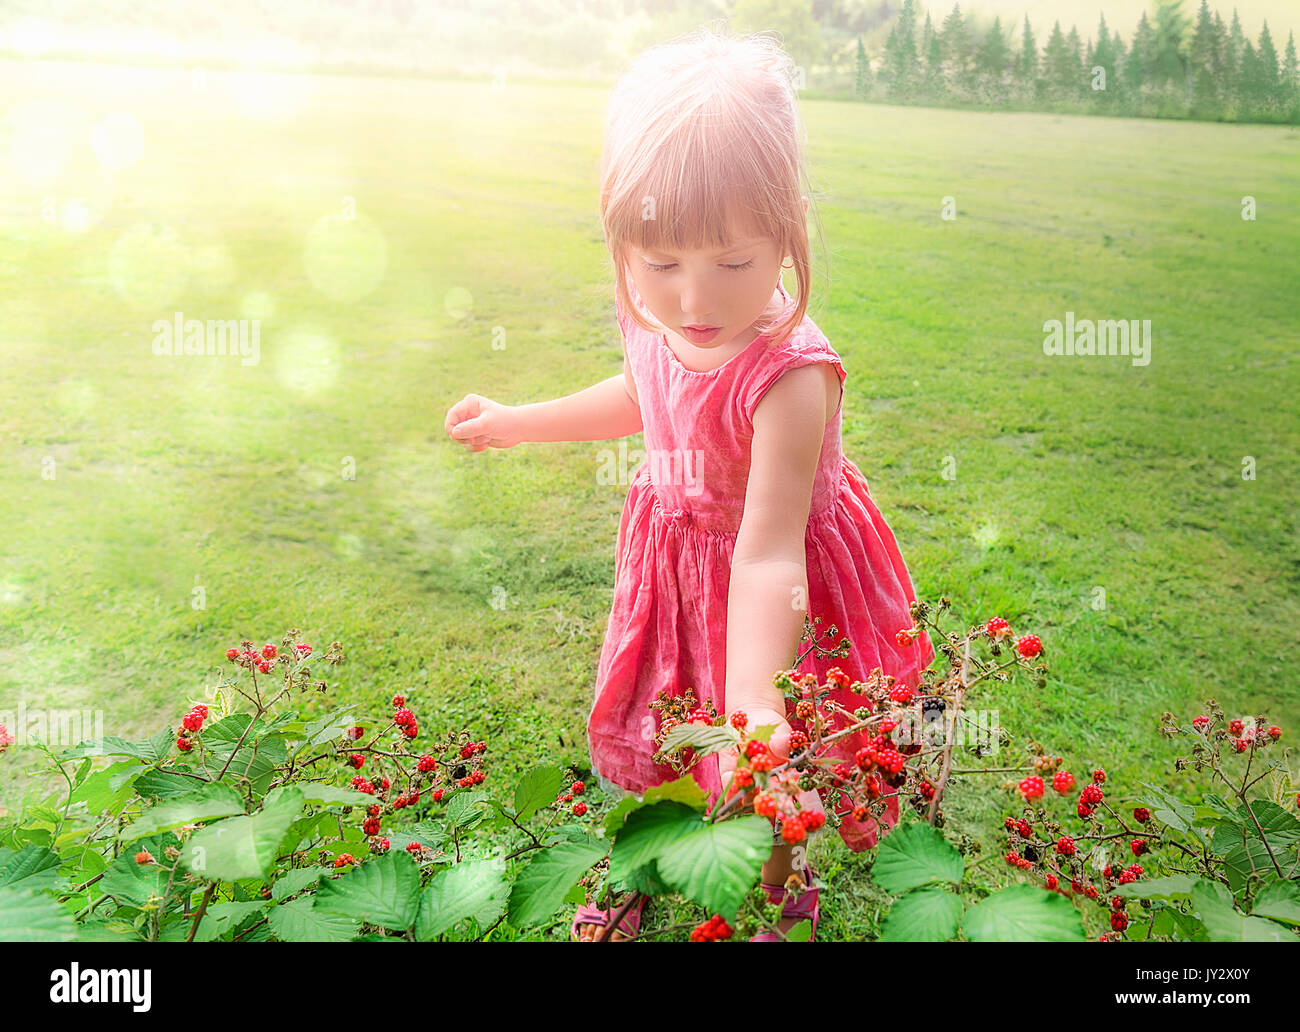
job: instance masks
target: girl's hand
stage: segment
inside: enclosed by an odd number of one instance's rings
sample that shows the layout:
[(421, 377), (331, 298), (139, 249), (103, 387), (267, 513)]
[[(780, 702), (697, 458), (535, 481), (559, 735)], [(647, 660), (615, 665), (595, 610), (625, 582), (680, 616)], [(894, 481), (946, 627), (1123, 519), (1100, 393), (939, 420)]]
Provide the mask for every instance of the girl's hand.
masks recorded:
[[(775, 729), (767, 743), (770, 753), (778, 765), (789, 760), (789, 743), (792, 730), (784, 715), (770, 708), (741, 706), (737, 707), (747, 715), (747, 728), (751, 730), (768, 725), (775, 725)], [(738, 762), (738, 750), (730, 749), (719, 753), (719, 767), (723, 791), (721, 799), (726, 800), (728, 788)]]
[(504, 449), (513, 447), (522, 441), (522, 437), (516, 407), (499, 404), (485, 397), (470, 393), (449, 409), (445, 422), (445, 430), (452, 439), (463, 444), (472, 452), (480, 452), (489, 447)]

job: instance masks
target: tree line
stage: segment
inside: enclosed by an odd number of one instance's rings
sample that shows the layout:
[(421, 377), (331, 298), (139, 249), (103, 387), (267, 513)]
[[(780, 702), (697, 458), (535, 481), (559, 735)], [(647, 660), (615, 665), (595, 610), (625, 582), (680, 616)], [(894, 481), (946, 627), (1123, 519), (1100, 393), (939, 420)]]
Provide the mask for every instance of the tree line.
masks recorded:
[(1004, 28), (999, 17), (982, 33), (956, 5), (938, 27), (927, 10), (921, 25), (915, 0), (905, 0), (878, 60), (870, 61), (858, 37), (855, 93), (864, 100), (938, 106), (978, 106), (1136, 116), (1300, 123), (1300, 81), (1294, 35), (1290, 33), (1281, 60), (1266, 21), (1256, 40), (1247, 39), (1234, 8), (1229, 25), (1202, 0), (1195, 20), (1188, 17), (1180, 0), (1158, 0), (1151, 19), (1144, 12), (1127, 46), (1118, 31), (1108, 29), (1103, 13), (1094, 38), (1083, 41), (1074, 25), (1065, 33), (1057, 20), (1040, 48), (1027, 15), (1021, 26)]

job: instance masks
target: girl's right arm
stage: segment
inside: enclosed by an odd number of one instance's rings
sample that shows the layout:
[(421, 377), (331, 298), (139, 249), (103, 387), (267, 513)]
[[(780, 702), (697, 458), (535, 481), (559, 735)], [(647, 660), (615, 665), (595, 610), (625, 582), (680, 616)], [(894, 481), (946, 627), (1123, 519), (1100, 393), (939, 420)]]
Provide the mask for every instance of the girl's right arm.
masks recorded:
[(480, 395), (468, 394), (448, 411), (444, 427), (451, 438), (464, 444), (473, 453), (490, 447), (508, 448), (522, 442), (542, 442), (608, 440), (627, 436), (643, 429), (640, 409), (625, 361), (625, 371), (574, 394), (554, 400), (517, 406), (502, 405)]

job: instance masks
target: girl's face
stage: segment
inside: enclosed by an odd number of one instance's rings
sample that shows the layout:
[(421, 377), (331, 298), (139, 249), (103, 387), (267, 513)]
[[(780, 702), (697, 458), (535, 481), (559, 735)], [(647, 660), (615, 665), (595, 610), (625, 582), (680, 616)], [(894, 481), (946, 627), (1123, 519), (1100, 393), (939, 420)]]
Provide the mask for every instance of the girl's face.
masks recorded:
[(725, 248), (677, 253), (631, 248), (628, 270), (634, 284), (650, 313), (673, 333), (697, 348), (712, 350), (738, 340), (744, 345), (758, 335), (750, 328), (772, 305), (783, 257), (774, 239), (752, 238), (732, 241)]

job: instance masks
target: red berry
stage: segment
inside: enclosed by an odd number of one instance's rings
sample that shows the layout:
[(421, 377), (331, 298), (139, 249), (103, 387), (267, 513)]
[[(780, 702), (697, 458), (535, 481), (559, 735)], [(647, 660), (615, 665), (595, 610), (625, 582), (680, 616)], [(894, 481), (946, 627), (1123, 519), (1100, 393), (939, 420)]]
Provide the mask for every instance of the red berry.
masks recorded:
[(359, 740), (364, 734), (364, 728), (360, 726), (355, 726), (350, 728), (347, 733), (348, 737), (354, 740)]
[(1053, 787), (1056, 792), (1063, 795), (1071, 791), (1076, 783), (1074, 777), (1069, 771), (1057, 771), (1053, 777)]
[(429, 772), (436, 768), (437, 761), (435, 756), (431, 755), (424, 755), (419, 758), (417, 765), (417, 769), (421, 772)]
[(587, 805), (582, 800), (574, 803), (572, 810), (573, 814), (580, 817), (586, 814), (587, 810)]
[(1124, 931), (1128, 924), (1128, 917), (1121, 911), (1116, 910), (1111, 913), (1110, 918), (1110, 922), (1112, 929), (1118, 932)]
[(201, 730), (203, 723), (203, 718), (196, 713), (190, 713), (184, 717), (182, 723), (184, 728), (191, 731), (196, 731)]
[(1142, 839), (1135, 839), (1130, 842), (1130, 848), (1135, 856), (1139, 856), (1148, 851), (1147, 843)]
[(154, 857), (146, 850), (142, 850), (135, 855), (135, 862), (140, 865), (144, 865), (154, 862)]
[(355, 769), (361, 769), (365, 762), (365, 758), (362, 754), (354, 753), (348, 756), (348, 763)]
[(418, 726), (414, 721), (411, 723), (406, 725), (401, 729), (404, 736), (410, 739), (417, 737), (418, 733)]
[(730, 725), (737, 730), (744, 730), (747, 725), (747, 715), (742, 711), (734, 711), (729, 718)]
[(1106, 779), (1106, 775), (1103, 769), (1095, 769), (1092, 773), (1092, 779), (1095, 785), (1102, 785)]
[(574, 795), (580, 795), (584, 793), (586, 787), (584, 782), (579, 780), (572, 783), (570, 790)]
[(713, 718), (707, 711), (701, 708), (692, 711), (687, 720), (688, 723), (695, 723), (709, 726), (713, 726)]
[(1238, 719), (1234, 719), (1229, 722), (1229, 731), (1232, 736), (1237, 737), (1242, 735), (1244, 728), (1244, 724), (1242, 720)]
[(1063, 836), (1056, 842), (1056, 848), (1059, 853), (1066, 856), (1074, 855), (1076, 851), (1076, 846), (1073, 839), (1068, 836)]
[(178, 749), (183, 752), (190, 751), (193, 747), (193, 743), (183, 737), (178, 737), (176, 744)]
[(366, 819), (363, 823), (363, 831), (368, 836), (378, 835), (381, 824), (380, 819), (371, 817)]
[(415, 716), (411, 710), (404, 708), (400, 708), (394, 713), (393, 722), (400, 726), (404, 726), (415, 722)]
[(1094, 806), (1103, 800), (1103, 793), (1096, 783), (1092, 783), (1084, 786), (1080, 796), (1080, 802), (1090, 806)]
[(300, 643), (295, 646), (296, 651), (303, 657), (309, 655), (312, 651), (312, 646), (306, 643)]
[(1267, 733), (1270, 738), (1275, 741), (1279, 740), (1282, 735), (1282, 729), (1276, 725), (1272, 725), (1267, 729)]
[(754, 812), (760, 816), (771, 818), (775, 816), (776, 810), (776, 800), (770, 793), (764, 792), (757, 795), (754, 800)]
[(913, 644), (914, 639), (909, 629), (902, 629), (897, 632), (896, 637), (896, 642), (899, 646), (906, 647)]
[(1056, 874), (1049, 873), (1046, 877), (1045, 882), (1046, 888), (1055, 891), (1058, 887), (1058, 880)]
[(889, 696), (891, 700), (905, 706), (910, 704), (913, 700), (915, 695), (914, 691), (910, 686), (903, 684), (897, 684), (889, 691)]
[(406, 703), (405, 695), (394, 695), (392, 701), (392, 705), (396, 708), (404, 707)]
[(806, 836), (806, 832), (803, 825), (799, 820), (791, 818), (786, 820), (782, 823), (782, 837), (785, 842), (792, 845), (802, 841)]
[(262, 657), (265, 659), (272, 659), (277, 657), (277, 646), (271, 643), (266, 643), (261, 650)]
[(988, 621), (985, 628), (986, 633), (990, 638), (999, 639), (1006, 637), (1009, 633), (1010, 627), (1009, 623), (1003, 618), (999, 616), (995, 616)]
[(235, 661), (239, 658), (240, 654), (239, 650), (230, 647), (225, 654), (228, 660)]
[(1045, 789), (1044, 783), (1042, 778), (1036, 775), (1033, 775), (1021, 780), (1018, 787), (1023, 797), (1027, 800), (1037, 799), (1043, 796)]
[(1032, 658), (1040, 654), (1042, 650), (1042, 644), (1040, 638), (1035, 635), (1025, 635), (1017, 640), (1016, 644), (1016, 648), (1022, 657), (1027, 658)]
[(1209, 717), (1205, 715), (1198, 715), (1192, 722), (1193, 727), (1198, 731), (1203, 731), (1211, 722)]
[(1138, 807), (1133, 810), (1133, 815), (1135, 820), (1140, 823), (1146, 823), (1150, 818), (1150, 811), (1144, 807)]

